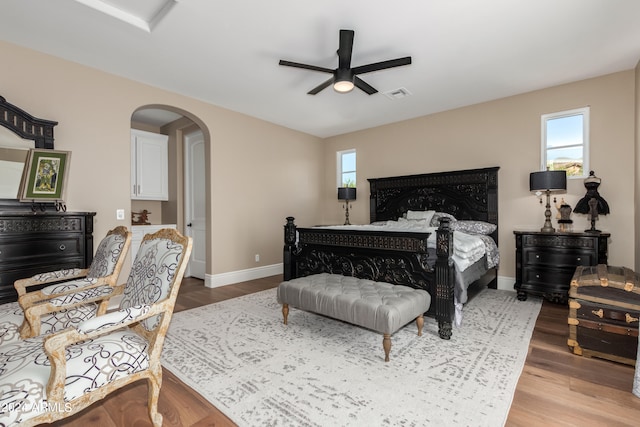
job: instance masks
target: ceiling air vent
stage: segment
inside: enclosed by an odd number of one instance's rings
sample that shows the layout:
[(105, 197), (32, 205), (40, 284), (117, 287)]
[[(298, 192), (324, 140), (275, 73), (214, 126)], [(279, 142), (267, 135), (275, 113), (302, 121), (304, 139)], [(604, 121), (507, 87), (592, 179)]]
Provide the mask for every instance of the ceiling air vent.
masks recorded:
[(411, 93), (405, 88), (400, 88), (385, 92), (384, 91), (384, 95), (393, 100), (400, 99), (411, 95)]

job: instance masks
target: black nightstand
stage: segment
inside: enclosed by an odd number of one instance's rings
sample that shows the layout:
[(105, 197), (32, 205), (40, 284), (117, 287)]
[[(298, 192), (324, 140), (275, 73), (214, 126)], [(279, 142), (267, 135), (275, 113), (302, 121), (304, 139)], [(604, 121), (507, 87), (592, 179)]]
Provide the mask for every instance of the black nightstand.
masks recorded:
[(514, 286), (518, 293), (518, 300), (526, 300), (528, 293), (538, 294), (551, 301), (563, 303), (567, 302), (570, 282), (577, 266), (585, 266), (601, 264), (607, 264), (608, 249), (607, 244), (610, 233), (564, 232), (545, 233), (538, 231), (514, 231), (516, 242), (516, 282)]

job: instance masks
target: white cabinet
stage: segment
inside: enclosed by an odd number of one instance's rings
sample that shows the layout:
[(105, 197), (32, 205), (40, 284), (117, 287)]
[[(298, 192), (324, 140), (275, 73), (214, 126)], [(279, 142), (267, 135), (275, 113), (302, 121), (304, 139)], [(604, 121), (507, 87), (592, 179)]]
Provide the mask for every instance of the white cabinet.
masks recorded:
[(168, 200), (168, 136), (149, 132), (131, 129), (131, 199), (138, 200)]

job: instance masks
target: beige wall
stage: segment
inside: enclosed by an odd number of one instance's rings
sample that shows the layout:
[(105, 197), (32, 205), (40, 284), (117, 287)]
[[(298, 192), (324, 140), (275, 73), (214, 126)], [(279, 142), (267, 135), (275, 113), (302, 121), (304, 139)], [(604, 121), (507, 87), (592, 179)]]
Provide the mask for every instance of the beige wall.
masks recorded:
[[(209, 206), (212, 219), (207, 240), (210, 248), (207, 274), (214, 274), (237, 271), (281, 262), (285, 216), (295, 215), (307, 218), (314, 222), (320, 221), (319, 197), (323, 177), (321, 157), (323, 148), (320, 139), (179, 95), (6, 43), (0, 41), (0, 59), (3, 83), (0, 93), (9, 102), (20, 107), (38, 117), (58, 121), (55, 131), (55, 148), (73, 151), (66, 199), (68, 209), (74, 211), (95, 211), (95, 237), (99, 238), (116, 225), (127, 224), (130, 217), (130, 130), (132, 113), (141, 106), (154, 105), (171, 106), (188, 113), (207, 129), (203, 131), (211, 143), (208, 152), (211, 175)], [(115, 220), (118, 207), (126, 210), (126, 222)], [(262, 254), (260, 264), (253, 261), (256, 253)]]
[[(127, 220), (130, 216), (129, 175), (131, 114), (141, 106), (166, 106), (184, 112), (201, 127), (210, 143), (208, 151), (209, 209), (212, 220), (207, 238), (210, 250), (207, 274), (219, 274), (281, 263), (282, 227), (286, 216), (293, 215), (300, 226), (343, 221), (342, 205), (336, 200), (336, 150), (357, 148), (359, 199), (353, 204), (352, 223), (368, 222), (368, 184), (365, 178), (494, 166), (500, 166), (499, 213), (502, 260), (500, 276), (514, 277), (514, 240), (512, 231), (517, 228), (541, 228), (544, 209), (528, 191), (528, 175), (540, 166), (540, 114), (587, 106), (591, 107), (591, 167), (603, 181), (600, 191), (610, 204), (612, 214), (601, 218), (598, 227), (611, 232), (610, 263), (637, 266), (638, 251), (633, 237), (639, 234), (634, 221), (640, 222), (634, 207), (634, 189), (638, 139), (634, 135), (637, 69), (622, 72), (331, 138), (325, 141), (215, 106), (12, 45), (0, 41), (4, 85), (0, 92), (8, 101), (37, 116), (60, 122), (55, 131), (56, 148), (73, 151), (67, 205), (71, 211), (96, 211), (95, 234), (98, 238), (117, 225), (115, 209), (125, 208)], [(565, 200), (573, 206), (584, 193), (582, 180), (571, 180)], [(576, 230), (588, 227), (585, 215), (573, 215)], [(254, 263), (255, 253), (261, 254), (261, 263)]]
[[(336, 151), (353, 148), (357, 149), (357, 174), (358, 200), (354, 202), (351, 217), (353, 223), (368, 223), (369, 202), (367, 178), (485, 167), (499, 166), (499, 240), (501, 251), (500, 276), (515, 277), (515, 250), (513, 229), (540, 229), (544, 221), (544, 208), (528, 190), (529, 173), (540, 168), (541, 115), (590, 105), (591, 167), (602, 180), (600, 194), (610, 203), (611, 215), (601, 217), (597, 227), (611, 232), (609, 259), (611, 264), (633, 266), (635, 261), (634, 224), (634, 113), (635, 76), (633, 70), (537, 91), (327, 139), (324, 155), (326, 174), (323, 195), (325, 208), (323, 222), (336, 223), (344, 219), (342, 207), (336, 199)], [(572, 207), (585, 193), (583, 180), (569, 180), (567, 194), (561, 195)], [(574, 228), (579, 231), (589, 227), (586, 215), (573, 214)]]

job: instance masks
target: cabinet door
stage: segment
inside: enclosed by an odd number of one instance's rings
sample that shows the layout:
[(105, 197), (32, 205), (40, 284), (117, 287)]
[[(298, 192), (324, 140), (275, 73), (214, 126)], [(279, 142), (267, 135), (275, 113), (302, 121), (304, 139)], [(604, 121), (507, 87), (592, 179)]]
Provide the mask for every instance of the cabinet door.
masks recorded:
[(147, 132), (132, 130), (131, 134), (132, 150), (132, 183), (131, 187), (132, 191), (131, 198), (141, 200), (168, 200), (168, 137), (164, 135)]

